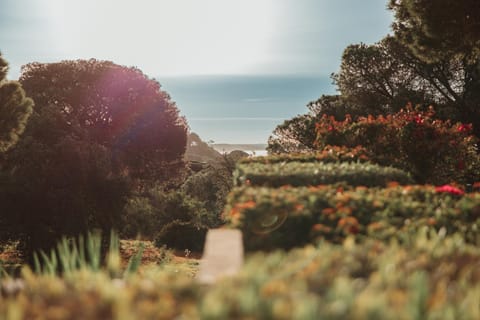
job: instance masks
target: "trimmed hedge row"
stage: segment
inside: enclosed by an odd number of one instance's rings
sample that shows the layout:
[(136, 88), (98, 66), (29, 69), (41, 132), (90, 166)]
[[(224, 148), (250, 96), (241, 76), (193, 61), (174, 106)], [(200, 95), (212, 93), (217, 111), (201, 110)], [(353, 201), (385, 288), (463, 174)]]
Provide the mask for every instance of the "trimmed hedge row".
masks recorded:
[(342, 146), (325, 146), (322, 150), (315, 153), (282, 154), (277, 154), (273, 155), (252, 157), (242, 159), (240, 162), (246, 164), (255, 163), (270, 164), (284, 162), (317, 162), (317, 161), (325, 163), (330, 162), (366, 162), (370, 158), (365, 148), (358, 146), (354, 148), (350, 148)]
[(347, 236), (353, 234), (359, 239), (370, 237), (383, 240), (395, 238), (408, 243), (411, 234), (423, 226), (428, 226), (436, 230), (442, 230), (447, 234), (461, 232), (467, 242), (480, 244), (480, 192), (463, 195), (450, 194), (458, 189), (441, 188), (430, 186), (392, 186), (385, 188), (350, 187), (345, 185), (323, 185), (315, 187), (286, 187), (278, 188), (256, 187), (243, 187), (235, 188), (228, 197), (224, 217), (230, 227), (242, 229), (244, 236), (246, 250), (270, 250), (276, 248), (283, 248), (287, 249), (324, 239), (335, 242), (340, 242)]
[(401, 247), (394, 244), (386, 245), (376, 241), (369, 241), (361, 245), (354, 245), (349, 240), (342, 246), (324, 243), (316, 248), (310, 246), (288, 252), (277, 252), (267, 255), (258, 253), (250, 257), (239, 276), (226, 280), (212, 288), (202, 300), (202, 316), (211, 319), (378, 319), (480, 319), (480, 311), (478, 306), (480, 278), (480, 256), (480, 249), (463, 243), (458, 237), (443, 239), (434, 234), (428, 234), (434, 240), (428, 240), (426, 235), (418, 235), (412, 245)]
[(212, 286), (204, 286), (192, 279), (188, 272), (177, 265), (170, 264), (148, 268), (123, 280), (113, 279), (107, 268), (95, 272), (85, 269), (70, 273), (66, 278), (49, 275), (34, 275), (27, 269), (23, 270), (22, 288), (17, 291), (9, 289), (16, 282), (10, 278), (0, 282), (0, 287), (4, 288), (0, 295), (0, 319), (253, 319), (386, 319), (480, 319), (480, 311), (478, 306), (480, 277), (480, 248), (464, 243), (458, 234), (446, 239), (433, 232), (427, 233), (422, 230), (409, 245), (385, 244), (378, 241), (369, 240), (359, 245), (348, 239), (341, 245), (323, 243), (317, 247), (309, 246), (287, 252), (279, 251), (269, 254), (259, 253), (249, 256), (239, 274), (222, 280)]
[(298, 186), (304, 186), (326, 184), (332, 184), (340, 182), (345, 182), (351, 185), (361, 185), (370, 187), (379, 186), (386, 186), (390, 181), (395, 181), (401, 184), (411, 184), (413, 181), (409, 174), (399, 169), (366, 163), (344, 162), (337, 163), (283, 162), (284, 163), (261, 164), (262, 163), (242, 164), (238, 164), (234, 176), (235, 182), (237, 186), (244, 185), (278, 187), (285, 185)]

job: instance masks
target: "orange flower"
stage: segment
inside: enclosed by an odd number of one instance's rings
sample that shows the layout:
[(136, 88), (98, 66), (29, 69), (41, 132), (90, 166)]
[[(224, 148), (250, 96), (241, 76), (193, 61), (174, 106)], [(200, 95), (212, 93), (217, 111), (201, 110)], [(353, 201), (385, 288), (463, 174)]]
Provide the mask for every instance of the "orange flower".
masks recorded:
[(387, 185), (388, 188), (394, 188), (399, 186), (399, 183), (395, 181), (390, 181), (392, 182), (388, 182)]
[(368, 229), (372, 231), (375, 231), (381, 229), (383, 226), (382, 222), (376, 221), (378, 222), (373, 222), (368, 225)]
[(360, 228), (359, 229), (359, 224), (358, 220), (354, 217), (353, 217), (349, 216), (351, 217), (347, 217), (341, 218), (338, 222), (338, 227), (342, 227), (341, 228), (349, 233), (355, 234), (359, 232)]
[(332, 231), (332, 228), (323, 224), (314, 224), (312, 227), (312, 231), (317, 232), (321, 232), (328, 233)]
[(326, 208), (322, 210), (322, 214), (326, 215), (330, 215), (335, 214), (336, 210), (333, 208)]
[(237, 204), (236, 205), (235, 207), (238, 209), (251, 209), (256, 207), (256, 202), (251, 200), (246, 202)]
[(354, 217), (349, 216), (351, 217), (347, 217), (341, 218), (338, 222), (338, 226), (343, 227), (349, 225), (358, 225), (358, 220)]
[(235, 217), (239, 215), (240, 214), (240, 210), (239, 212), (238, 208), (235, 207), (230, 210), (230, 215), (231, 217)]
[(305, 208), (304, 205), (300, 204), (296, 204), (294, 207), (295, 211), (299, 212), (303, 210)]

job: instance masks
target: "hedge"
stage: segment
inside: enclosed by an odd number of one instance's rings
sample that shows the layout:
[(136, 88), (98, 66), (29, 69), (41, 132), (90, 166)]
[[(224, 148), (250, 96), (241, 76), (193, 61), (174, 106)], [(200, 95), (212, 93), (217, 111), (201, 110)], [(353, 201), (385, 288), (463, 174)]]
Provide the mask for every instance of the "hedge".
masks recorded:
[(316, 242), (321, 239), (339, 242), (352, 233), (359, 240), (371, 237), (384, 240), (395, 238), (404, 242), (410, 241), (410, 235), (423, 226), (428, 226), (446, 233), (461, 232), (467, 242), (480, 244), (480, 193), (473, 193), (462, 195), (460, 190), (453, 187), (413, 186), (391, 186), (384, 188), (351, 187), (344, 185), (325, 185), (314, 187), (284, 187), (280, 188), (256, 187), (236, 187), (229, 195), (224, 213), (224, 217), (230, 227), (242, 229), (244, 236), (246, 250), (269, 250), (277, 248), (290, 248)]
[(370, 187), (377, 186), (386, 186), (388, 182), (395, 181), (402, 184), (414, 183), (409, 174), (399, 169), (388, 167), (383, 167), (375, 164), (352, 162), (326, 163), (319, 162), (315, 163), (307, 162), (282, 162), (284, 163), (263, 164), (259, 163), (245, 164), (238, 164), (234, 176), (235, 182), (237, 186), (244, 185), (278, 187), (285, 185), (298, 186), (304, 186), (326, 184), (332, 184), (340, 182), (345, 182), (351, 185), (362, 185)]
[[(63, 277), (48, 275), (35, 275), (27, 269), (23, 269), (22, 280), (5, 279), (0, 281), (0, 319), (254, 319), (380, 319), (384, 320), (403, 319), (479, 319), (480, 248), (464, 243), (460, 234), (445, 238), (440, 233), (426, 232), (425, 228), (413, 236), (415, 241), (405, 246), (371, 240), (356, 245), (350, 237), (341, 245), (328, 243), (292, 250), (288, 252), (258, 253), (248, 256), (245, 264), (237, 275), (221, 280), (212, 286), (201, 285), (193, 279), (186, 270), (177, 265), (153, 266), (123, 279), (113, 278), (106, 268), (98, 271), (82, 269)], [(18, 287), (12, 291), (12, 284)]]
[(226, 280), (212, 288), (203, 299), (201, 305), (202, 316), (209, 319), (349, 319), (357, 320), (372, 319), (480, 319), (479, 301), (480, 269), (480, 249), (463, 243), (459, 236), (445, 240), (433, 233), (425, 235), (420, 233), (412, 245), (401, 247), (395, 244), (383, 244), (377, 241), (369, 241), (361, 245), (353, 245), (352, 241), (347, 241), (343, 246), (324, 243), (316, 247), (310, 246), (288, 252), (277, 252), (269, 254), (258, 253), (250, 257), (242, 271), (237, 277)]
[(297, 154), (293, 153), (279, 154), (264, 156), (251, 157), (240, 160), (240, 163), (248, 164), (253, 163), (269, 164), (287, 162), (325, 162), (323, 163), (332, 162), (365, 162), (369, 160), (369, 156), (366, 150), (360, 146), (353, 148), (349, 148), (342, 146), (326, 146), (320, 151), (313, 153), (299, 153)]

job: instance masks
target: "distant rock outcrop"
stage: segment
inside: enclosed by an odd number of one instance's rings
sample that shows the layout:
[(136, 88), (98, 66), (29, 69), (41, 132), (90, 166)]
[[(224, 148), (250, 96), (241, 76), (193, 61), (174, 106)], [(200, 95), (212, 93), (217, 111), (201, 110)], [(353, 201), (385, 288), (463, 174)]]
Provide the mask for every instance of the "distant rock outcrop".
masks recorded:
[(202, 141), (198, 134), (192, 132), (188, 135), (187, 140), (187, 146), (185, 154), (185, 159), (189, 162), (199, 162), (208, 163), (217, 162), (222, 159), (222, 154), (217, 151), (206, 143), (207, 142)]

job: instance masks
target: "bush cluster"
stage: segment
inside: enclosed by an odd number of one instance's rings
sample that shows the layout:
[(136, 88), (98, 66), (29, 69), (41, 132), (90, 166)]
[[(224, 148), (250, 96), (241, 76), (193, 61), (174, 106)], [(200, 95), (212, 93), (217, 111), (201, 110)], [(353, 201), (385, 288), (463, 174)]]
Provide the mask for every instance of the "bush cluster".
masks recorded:
[(386, 240), (393, 238), (405, 242), (422, 227), (429, 227), (436, 230), (442, 230), (447, 234), (461, 232), (465, 240), (472, 243), (480, 244), (478, 233), (480, 229), (480, 193), (463, 194), (460, 190), (453, 187), (413, 186), (404, 186), (392, 185), (386, 188), (377, 188), (355, 187), (344, 185), (321, 185), (313, 187), (284, 187), (280, 188), (250, 187), (235, 188), (230, 195), (225, 214), (228, 224), (243, 231), (245, 245), (248, 250), (270, 250), (276, 248), (290, 248), (316, 242), (322, 239), (335, 242), (340, 242), (350, 235), (355, 235), (358, 241), (367, 238)]
[(413, 181), (408, 174), (399, 169), (390, 167), (383, 167), (375, 164), (351, 162), (325, 163), (321, 162), (281, 162), (283, 163), (263, 164), (259, 163), (245, 164), (238, 164), (234, 177), (237, 185), (241, 185), (246, 184), (254, 186), (263, 185), (261, 186), (279, 187), (284, 185), (299, 186), (303, 186), (325, 184), (331, 184), (341, 182), (345, 182), (351, 185), (380, 186), (384, 186), (391, 181), (396, 181), (402, 184), (412, 183)]
[(139, 236), (146, 239), (154, 239), (157, 247), (166, 246), (170, 248), (185, 249), (196, 251), (202, 251), (207, 229), (217, 226), (219, 220), (214, 214), (210, 214), (205, 208), (204, 203), (196, 199), (191, 197), (180, 190), (167, 191), (163, 188), (157, 187), (150, 190), (144, 194), (130, 198), (126, 206), (126, 212), (122, 219), (123, 228), (121, 234), (123, 238), (134, 238)]
[(465, 244), (459, 234), (444, 238), (442, 234), (424, 229), (416, 234), (412, 243), (400, 246), (396, 243), (386, 243), (370, 239), (361, 244), (355, 244), (350, 237), (342, 244), (321, 243), (318, 247), (311, 246), (286, 252), (258, 253), (248, 257), (244, 266), (237, 276), (221, 280), (214, 286), (201, 286), (182, 265), (169, 264), (159, 267), (149, 268), (121, 279), (115, 278), (105, 269), (73, 271), (63, 278), (50, 275), (35, 275), (27, 269), (22, 270), (23, 283), (7, 279), (0, 283), (3, 289), (0, 299), (0, 318), (32, 319), (41, 317), (47, 319), (118, 319), (122, 318), (163, 319), (183, 318), (188, 319), (410, 319), (477, 319), (479, 315), (478, 304), (478, 285), (480, 281), (480, 270), (474, 266), (480, 264), (480, 249), (476, 246)]
[(394, 115), (361, 117), (354, 121), (349, 116), (343, 121), (336, 121), (333, 117), (323, 116), (316, 126), (317, 136), (315, 143), (320, 150), (329, 145), (352, 147), (362, 146), (367, 150), (370, 160), (381, 165), (391, 165), (412, 173), (417, 182), (435, 184), (439, 185), (455, 181), (459, 183), (470, 183), (480, 179), (480, 159), (477, 150), (477, 138), (471, 134), (472, 128), (471, 124), (454, 123), (437, 119), (432, 108), (427, 111), (414, 110), (410, 105)]
[(324, 163), (337, 162), (365, 162), (369, 160), (368, 153), (366, 149), (360, 146), (350, 148), (343, 146), (333, 146), (327, 145), (320, 151), (312, 153), (290, 153), (276, 154), (265, 156), (261, 156), (245, 158), (239, 161), (239, 163), (244, 164), (258, 163), (265, 164), (269, 164), (289, 162), (312, 162), (319, 161)]

